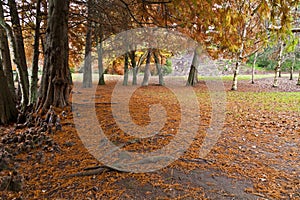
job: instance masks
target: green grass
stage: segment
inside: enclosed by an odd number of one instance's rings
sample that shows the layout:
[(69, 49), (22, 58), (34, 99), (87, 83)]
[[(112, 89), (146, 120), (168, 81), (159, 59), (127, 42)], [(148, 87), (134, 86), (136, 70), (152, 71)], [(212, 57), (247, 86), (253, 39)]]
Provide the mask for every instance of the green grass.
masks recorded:
[[(254, 76), (255, 80), (266, 78), (272, 78), (274, 77), (274, 73), (270, 73), (266, 74), (259, 74)], [(251, 75), (238, 75), (238, 80), (242, 80), (249, 81), (253, 78), (252, 77)], [(199, 80), (214, 80), (219, 79), (218, 77), (204, 76), (199, 76)], [(221, 76), (222, 80), (225, 81), (232, 81), (233, 77), (233, 75), (224, 75), (226, 76)], [(289, 74), (282, 74), (282, 77), (286, 77), (285, 78), (289, 77)], [(294, 74), (294, 78), (297, 79), (298, 75), (299, 74)]]
[(239, 92), (235, 93), (233, 92), (229, 92), (228, 91), (227, 96), (228, 101), (232, 101), (247, 107), (257, 109), (261, 109), (271, 111), (284, 111), (288, 112), (291, 111), (300, 112), (300, 93), (298, 92)]

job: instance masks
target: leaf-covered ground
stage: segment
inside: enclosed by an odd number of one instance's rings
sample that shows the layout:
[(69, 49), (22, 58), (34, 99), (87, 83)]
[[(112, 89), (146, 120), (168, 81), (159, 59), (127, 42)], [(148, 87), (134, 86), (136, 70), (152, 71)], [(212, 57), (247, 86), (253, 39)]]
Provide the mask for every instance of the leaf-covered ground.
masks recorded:
[[(227, 98), (226, 117), (222, 134), (217, 143), (205, 158), (199, 158), (199, 151), (210, 122), (212, 106), (205, 82), (201, 81), (194, 89), (199, 103), (201, 120), (197, 134), (190, 147), (181, 158), (161, 170), (149, 173), (133, 173), (121, 172), (107, 168), (102, 170), (89, 168), (102, 165), (88, 151), (82, 143), (76, 130), (72, 115), (76, 114), (76, 110), (71, 113), (69, 109), (66, 116), (61, 118), (63, 130), (46, 135), (55, 142), (52, 146), (57, 148), (37, 148), (29, 151), (16, 154), (12, 165), (22, 177), (23, 189), (18, 192), (10, 192), (7, 187), (0, 194), (1, 199), (11, 199), (19, 197), (23, 199), (300, 199), (300, 99), (299, 86), (290, 83), (285, 87), (274, 89), (270, 87), (271, 79), (261, 79), (254, 86), (247, 81), (241, 81), (237, 92), (230, 91), (230, 82), (225, 81)], [(138, 89), (131, 98), (129, 107), (133, 121), (138, 125), (145, 126), (150, 122), (149, 111), (149, 104), (161, 103), (166, 109), (167, 117), (166, 124), (158, 134), (150, 138), (138, 139), (123, 132), (116, 123), (111, 112), (111, 95), (115, 85), (115, 81), (109, 81), (106, 86), (98, 86), (94, 101), (98, 120), (107, 137), (116, 145), (127, 144), (122, 147), (129, 151), (151, 151), (161, 148), (170, 143), (176, 134), (180, 121), (180, 106), (174, 95), (168, 88), (152, 85)], [(1, 137), (14, 130), (14, 127), (7, 128), (1, 127)], [(0, 171), (1, 176), (9, 175), (10, 169)], [(86, 173), (98, 171), (92, 175), (80, 176)], [(123, 90), (124, 94), (128, 88), (124, 86)], [(5, 144), (1, 144), (0, 148), (5, 148)], [(93, 93), (94, 89), (90, 89), (89, 93)]]

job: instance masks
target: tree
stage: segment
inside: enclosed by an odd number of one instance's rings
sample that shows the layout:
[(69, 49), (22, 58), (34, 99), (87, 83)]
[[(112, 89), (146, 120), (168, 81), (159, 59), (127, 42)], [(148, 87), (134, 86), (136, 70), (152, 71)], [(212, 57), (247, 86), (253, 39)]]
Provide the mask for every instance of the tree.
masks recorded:
[(15, 0), (8, 0), (8, 4), (9, 6), (11, 19), (13, 35), (13, 39), (15, 43), (15, 61), (18, 67), (18, 72), (19, 82), (22, 94), (22, 102), (23, 108), (25, 105), (26, 107), (29, 102), (29, 85), (28, 72), (26, 58), (25, 54), (24, 43), (21, 25), (20, 26), (20, 21), (18, 13), (17, 6)]
[(284, 47), (285, 45), (283, 41), (280, 41), (279, 53), (278, 54), (277, 64), (275, 68), (275, 76), (274, 78), (273, 87), (278, 87), (278, 81), (279, 73), (281, 69), (283, 58), (283, 53)]
[(91, 19), (92, 11), (92, 0), (88, 0), (87, 3), (88, 14), (87, 19), (86, 32), (86, 36), (85, 55), (84, 63), (83, 78), (83, 87), (86, 88), (91, 88), (92, 86), (92, 23)]
[(30, 104), (35, 104), (37, 100), (38, 77), (39, 61), (39, 50), (40, 32), (41, 14), (41, 8), (40, 10), (41, 4), (41, 0), (37, 0), (36, 7), (36, 22), (35, 27), (34, 46), (34, 52), (32, 64), (32, 74), (31, 78), (30, 97)]
[(63, 2), (59, 0), (49, 0), (48, 19), (46, 42), (45, 59), (43, 71), (42, 83), (40, 88), (39, 99), (39, 105), (38, 109), (42, 108), (44, 111), (50, 107), (50, 105), (63, 108), (69, 104), (69, 96), (71, 89), (71, 85), (70, 70), (68, 64), (68, 18), (69, 0)]
[(2, 63), (2, 61), (0, 58), (0, 124), (6, 124), (13, 121), (16, 121), (18, 114), (18, 112), (16, 108), (16, 104), (12, 96), (7, 83), (6, 77), (4, 74)]
[(150, 71), (150, 65), (151, 59), (152, 49), (148, 49), (146, 63), (145, 69), (144, 76), (142, 84), (142, 86), (148, 86), (149, 82), (150, 74), (151, 76)]
[[(11, 60), (11, 56), (10, 56), (8, 40), (5, 30), (5, 29), (0, 26), (0, 47), (1, 55), (3, 63), (3, 67), (4, 73), (6, 77), (10, 91), (14, 100), (16, 100), (15, 89), (13, 77), (12, 67)], [(0, 9), (1, 11), (2, 7), (0, 4)]]

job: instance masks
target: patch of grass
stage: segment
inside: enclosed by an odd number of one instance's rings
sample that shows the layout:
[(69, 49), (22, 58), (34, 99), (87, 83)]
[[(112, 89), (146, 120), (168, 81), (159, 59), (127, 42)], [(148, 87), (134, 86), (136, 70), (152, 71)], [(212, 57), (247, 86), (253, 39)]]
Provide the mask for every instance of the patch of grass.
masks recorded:
[(226, 94), (229, 102), (230, 101), (236, 102), (243, 105), (244, 106), (256, 109), (262, 109), (270, 111), (293, 111), (300, 112), (300, 93), (298, 92), (242, 92), (234, 93), (230, 92)]

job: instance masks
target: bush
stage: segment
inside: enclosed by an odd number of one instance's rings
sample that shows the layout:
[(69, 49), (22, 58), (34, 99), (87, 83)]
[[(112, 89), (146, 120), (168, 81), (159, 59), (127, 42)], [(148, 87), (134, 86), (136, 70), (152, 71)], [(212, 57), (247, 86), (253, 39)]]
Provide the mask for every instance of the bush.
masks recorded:
[(172, 63), (169, 59), (166, 61), (166, 65), (163, 65), (162, 68), (162, 73), (163, 75), (167, 75), (172, 73)]

